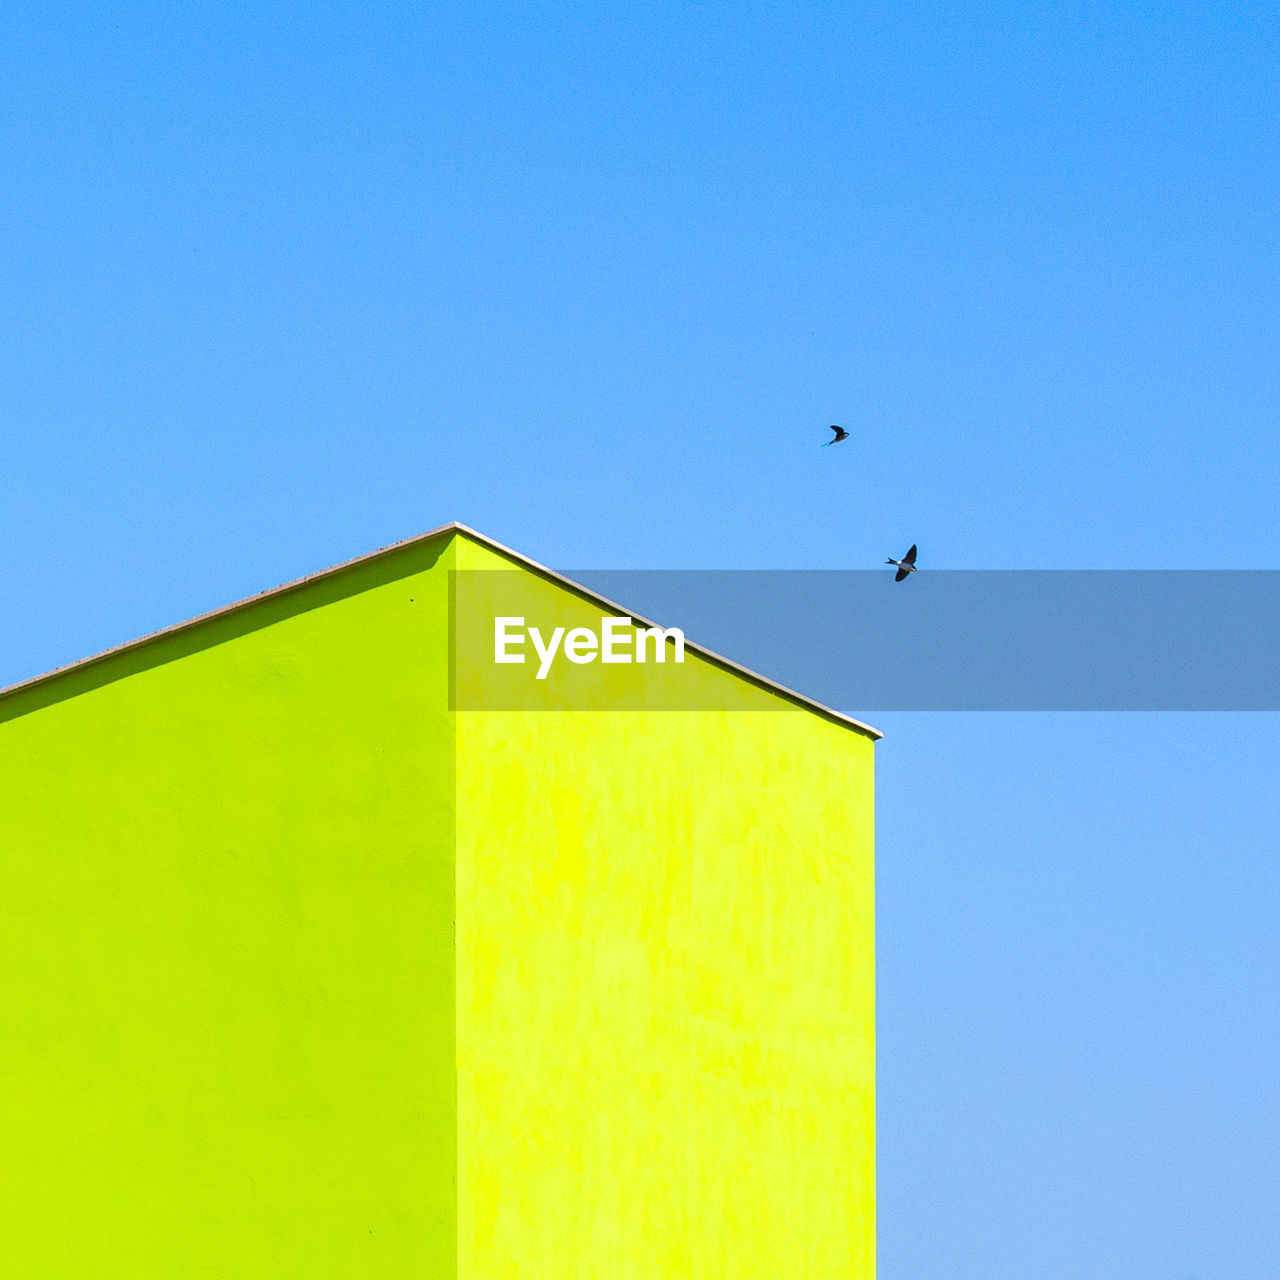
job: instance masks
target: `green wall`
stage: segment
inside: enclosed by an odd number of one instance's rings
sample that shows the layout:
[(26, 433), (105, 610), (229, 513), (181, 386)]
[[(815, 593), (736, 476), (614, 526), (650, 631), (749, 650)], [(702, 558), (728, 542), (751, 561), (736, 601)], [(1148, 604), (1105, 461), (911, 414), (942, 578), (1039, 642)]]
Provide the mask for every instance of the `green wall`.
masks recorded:
[[(869, 737), (698, 658), (678, 676), (703, 711), (662, 711), (676, 675), (658, 668), (655, 703), (633, 668), (560, 668), (596, 706), (641, 710), (449, 711), (484, 705), (484, 691), (450, 675), (450, 569), (510, 571), (516, 562), (466, 536), (445, 533), (206, 620), (0, 699), (0, 1242), (6, 1273), (24, 1277), (434, 1277), (626, 1280), (632, 1277), (874, 1276), (873, 745)], [(572, 624), (598, 622), (601, 608), (530, 572), (521, 589), (530, 608)]]
[(447, 705), (447, 570), (453, 551), (443, 542), (404, 550), (148, 644), (0, 700), (0, 1270), (15, 1277), (446, 1277), (454, 1275), (453, 740)]

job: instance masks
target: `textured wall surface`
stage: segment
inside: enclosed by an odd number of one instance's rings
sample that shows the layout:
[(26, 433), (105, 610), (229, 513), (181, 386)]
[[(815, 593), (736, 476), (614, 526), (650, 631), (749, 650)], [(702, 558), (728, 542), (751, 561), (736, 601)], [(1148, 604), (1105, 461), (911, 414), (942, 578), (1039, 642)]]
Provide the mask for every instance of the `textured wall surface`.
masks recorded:
[[(693, 657), (684, 674), (717, 710), (450, 711), (450, 568), (511, 570), (513, 562), (468, 538), (446, 534), (223, 614), (0, 699), (0, 1237), (5, 1273), (23, 1277), (344, 1277), (584, 1280), (843, 1276), (867, 1280), (874, 1274), (873, 745), (868, 737)], [(522, 588), (530, 610), (572, 625), (598, 623), (601, 608), (530, 572)], [(621, 691), (636, 705), (636, 668), (561, 668), (602, 709)]]
[(399, 553), (198, 625), (0, 701), (0, 1271), (15, 1277), (273, 1277), (442, 1277), (454, 1275), (453, 742), (447, 707), (447, 560), (444, 542)]
[[(458, 713), (458, 926), (459, 1276), (464, 1280), (504, 1277), (630, 1278), (871, 1277), (874, 1273), (873, 743), (867, 736), (802, 710), (705, 663), (685, 676), (723, 685), (711, 698), (723, 711), (466, 711)], [(565, 599), (547, 609), (575, 625), (599, 624), (599, 607)], [(509, 567), (483, 548), (462, 544), (459, 568)], [(635, 668), (594, 669), (596, 680), (635, 680)]]

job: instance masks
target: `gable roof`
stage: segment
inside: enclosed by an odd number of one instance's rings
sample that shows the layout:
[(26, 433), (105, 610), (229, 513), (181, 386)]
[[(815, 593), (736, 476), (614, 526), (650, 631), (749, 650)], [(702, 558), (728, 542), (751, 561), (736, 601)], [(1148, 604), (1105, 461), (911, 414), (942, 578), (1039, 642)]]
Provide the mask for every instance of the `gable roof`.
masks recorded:
[[(461, 534), (505, 558), (591, 602), (629, 617), (649, 628), (654, 622), (457, 521), (421, 533), (150, 633), (0, 689), (0, 700), (58, 678), (260, 602), (292, 592), (315, 582), (446, 535)], [(686, 638), (685, 648), (717, 666), (747, 680), (825, 718), (879, 740), (883, 735), (879, 730), (778, 683)]]

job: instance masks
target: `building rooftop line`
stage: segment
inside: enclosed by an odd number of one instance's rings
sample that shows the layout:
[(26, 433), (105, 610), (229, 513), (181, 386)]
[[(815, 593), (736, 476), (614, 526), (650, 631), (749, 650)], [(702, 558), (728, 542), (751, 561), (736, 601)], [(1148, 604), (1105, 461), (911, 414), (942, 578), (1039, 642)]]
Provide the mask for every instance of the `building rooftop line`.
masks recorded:
[[(398, 541), (122, 643), (0, 689), (1, 700), (89, 666), (266, 600), (303, 588), (311, 583), (451, 533), (460, 534), (577, 594), (651, 628), (654, 622), (456, 520)], [(686, 638), (686, 649), (723, 668), (825, 717), (879, 740), (883, 735), (879, 730), (800, 693)]]

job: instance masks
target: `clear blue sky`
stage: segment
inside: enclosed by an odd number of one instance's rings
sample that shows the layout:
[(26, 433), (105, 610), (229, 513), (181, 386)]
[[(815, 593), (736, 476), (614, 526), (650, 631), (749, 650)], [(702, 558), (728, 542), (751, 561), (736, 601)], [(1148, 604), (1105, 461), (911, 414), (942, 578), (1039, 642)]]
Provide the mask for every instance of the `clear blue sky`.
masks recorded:
[[(679, 5), (52, 5), (36, 0), (9, 13), (0, 47), (0, 444), (0, 683), (6, 683), (454, 518), (552, 565), (612, 568), (869, 568), (917, 541), (925, 568), (1280, 568), (1277, 336), (1280, 22), (1272, 5)], [(1280, 1264), (1276, 923), (1280, 916), (1280, 731), (1269, 716), (880, 715), (881, 1280), (1273, 1279)], [(853, 433), (838, 449), (819, 449), (831, 421)]]

